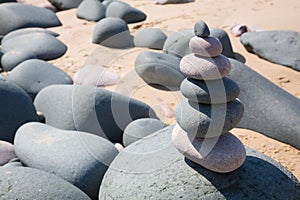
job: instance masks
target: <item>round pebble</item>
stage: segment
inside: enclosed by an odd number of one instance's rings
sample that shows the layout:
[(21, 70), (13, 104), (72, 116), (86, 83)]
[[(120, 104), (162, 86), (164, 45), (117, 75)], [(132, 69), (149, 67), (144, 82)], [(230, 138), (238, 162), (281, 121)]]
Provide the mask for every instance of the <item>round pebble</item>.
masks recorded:
[(212, 171), (220, 173), (226, 173), (231, 172), (239, 168), (243, 164), (246, 159), (246, 152), (244, 146), (240, 140), (231, 133), (226, 133), (218, 137), (202, 139), (203, 138), (189, 138), (189, 134), (186, 132), (177, 124), (174, 128), (172, 134), (172, 139), (173, 143), (179, 152), (181, 152), (184, 156), (188, 158), (194, 162)]
[(238, 97), (240, 91), (238, 86), (235, 82), (230, 79), (226, 77), (222, 78), (224, 79), (211, 80), (207, 81), (192, 79), (193, 78), (187, 78), (182, 81), (180, 89), (182, 94), (187, 98), (192, 101), (201, 103), (206, 104), (216, 104), (225, 103), (233, 100)]
[(146, 29), (139, 30), (136, 34), (134, 38), (134, 43), (136, 47), (146, 47), (148, 48), (162, 50), (164, 43), (167, 38), (166, 34), (164, 32), (157, 28), (144, 28)]
[(126, 147), (127, 146), (151, 134), (157, 131), (166, 127), (167, 125), (165, 124), (161, 121), (157, 119), (145, 118), (141, 119), (139, 119), (132, 122), (125, 128), (123, 136), (123, 143)]
[(222, 50), (222, 45), (220, 41), (215, 37), (207, 37), (203, 38), (199, 37), (194, 37), (190, 40), (189, 45), (189, 47), (192, 53), (194, 53), (200, 56), (209, 57), (215, 57), (221, 54)]
[(180, 68), (181, 72), (187, 76), (195, 79), (204, 80), (213, 80), (220, 79), (226, 76), (230, 73), (231, 67), (231, 65), (227, 57), (220, 55), (216, 57), (212, 58), (210, 58), (194, 55), (196, 54), (190, 54), (183, 57), (180, 62)]
[(15, 154), (13, 145), (10, 143), (3, 141), (0, 140), (0, 167), (4, 165), (10, 161), (11, 159), (16, 158), (16, 155)]
[(244, 108), (243, 104), (238, 100), (231, 101), (226, 104), (215, 104), (211, 105), (205, 104), (200, 104), (185, 99), (177, 106), (175, 114), (176, 120), (180, 127), (188, 133), (196, 137), (202, 137), (200, 138), (209, 137), (215, 137), (220, 135), (226, 133), (237, 125), (243, 116)]
[(87, 19), (85, 20), (91, 21), (95, 21), (97, 22), (102, 19), (105, 18), (106, 7), (98, 0), (85, 0), (81, 2), (81, 3), (78, 7), (76, 14), (78, 18)]
[(210, 31), (207, 25), (204, 21), (200, 20), (196, 22), (194, 26), (194, 32), (196, 36), (201, 37), (208, 37), (210, 35)]

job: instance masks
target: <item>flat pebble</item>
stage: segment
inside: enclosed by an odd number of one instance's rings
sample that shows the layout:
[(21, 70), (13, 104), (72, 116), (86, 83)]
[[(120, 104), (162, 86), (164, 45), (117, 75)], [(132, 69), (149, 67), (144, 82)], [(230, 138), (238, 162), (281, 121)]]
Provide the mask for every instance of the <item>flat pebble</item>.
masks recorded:
[(175, 125), (172, 134), (172, 140), (176, 148), (180, 152), (186, 157), (196, 163), (212, 171), (220, 173), (226, 173), (231, 172), (239, 168), (243, 164), (246, 159), (246, 152), (244, 146), (240, 140), (232, 134), (228, 133), (224, 134), (219, 137), (202, 139), (203, 138), (196, 138), (190, 139), (187, 132), (181, 129), (179, 125)]
[(157, 28), (144, 28), (146, 29), (139, 30), (136, 34), (134, 38), (134, 43), (136, 47), (146, 47), (148, 48), (162, 50), (164, 43), (167, 38), (166, 34), (164, 32)]
[(14, 68), (7, 76), (7, 80), (11, 81), (17, 84), (28, 93), (31, 98), (34, 99), (38, 92), (44, 88), (50, 85), (59, 84), (73, 84), (72, 79), (62, 70), (53, 65), (42, 60), (35, 59), (31, 59), (23, 62)]
[(114, 17), (123, 19), (126, 23), (135, 23), (140, 22), (145, 20), (147, 16), (146, 15), (145, 13), (138, 9), (133, 7), (126, 3), (121, 1), (114, 1), (109, 4), (106, 11), (106, 17)]
[(238, 97), (240, 91), (238, 86), (235, 82), (230, 79), (226, 77), (222, 78), (224, 79), (220, 79), (208, 81), (198, 80), (190, 78), (187, 78), (182, 81), (181, 87), (180, 89), (183, 95), (187, 98), (192, 101), (201, 103), (206, 104), (216, 104), (225, 103), (233, 100)]
[[(209, 137), (216, 137), (222, 134), (226, 133), (237, 125), (243, 116), (244, 108), (243, 104), (238, 100), (231, 101), (226, 104), (215, 104), (211, 105), (205, 104), (199, 104), (185, 99), (177, 106), (175, 114), (176, 120), (179, 125), (184, 130), (195, 137), (202, 137), (200, 138)], [(219, 123), (213, 123), (217, 121)]]
[(194, 53), (200, 56), (209, 57), (215, 57), (221, 54), (222, 50), (222, 45), (220, 41), (215, 37), (207, 37), (203, 38), (199, 37), (194, 37), (190, 40), (189, 45), (189, 47), (192, 53)]
[(204, 80), (213, 80), (220, 79), (226, 76), (230, 73), (231, 67), (231, 65), (227, 57), (223, 56), (222, 54), (218, 56), (213, 58), (209, 58), (195, 55), (196, 54), (188, 54), (181, 59), (180, 64), (180, 68), (181, 72), (187, 76), (195, 79)]
[(40, 27), (45, 28), (58, 26), (62, 25), (56, 15), (52, 11), (42, 8), (34, 6), (28, 4), (14, 3), (4, 3), (0, 5), (0, 35), (4, 35), (14, 30), (22, 28), (35, 27)]

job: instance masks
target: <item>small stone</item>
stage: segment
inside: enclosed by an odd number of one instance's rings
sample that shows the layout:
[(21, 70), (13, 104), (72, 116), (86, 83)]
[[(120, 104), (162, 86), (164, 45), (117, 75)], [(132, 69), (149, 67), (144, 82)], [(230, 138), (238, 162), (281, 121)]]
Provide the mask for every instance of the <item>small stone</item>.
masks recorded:
[(240, 140), (231, 133), (225, 133), (219, 137), (209, 138), (201, 139), (203, 138), (190, 138), (188, 133), (181, 129), (179, 125), (175, 125), (172, 134), (172, 141), (179, 152), (180, 152), (186, 157), (196, 163), (212, 171), (220, 173), (226, 173), (231, 172), (239, 168), (243, 164), (246, 159), (246, 152), (244, 146)]
[(199, 21), (198, 20), (194, 26), (194, 32), (196, 36), (201, 37), (208, 37), (210, 35), (210, 31), (207, 25), (204, 21), (200, 20)]
[(228, 35), (223, 29), (217, 28), (213, 28), (211, 29), (210, 30), (210, 35), (211, 37), (215, 37), (219, 39), (219, 40), (222, 44), (223, 49), (222, 52), (223, 55), (230, 58), (235, 58), (235, 57), (230, 40), (229, 36)]
[(114, 1), (109, 4), (106, 11), (106, 17), (114, 17), (122, 19), (126, 22), (129, 23), (134, 23), (144, 21), (146, 18), (147, 17), (145, 13), (140, 10), (135, 8), (124, 2), (118, 1)]
[(260, 31), (258, 32), (249, 32), (242, 35), (240, 39), (242, 43), (249, 52), (254, 53), (263, 58), (272, 62), (290, 67), (295, 70), (300, 71), (300, 61), (299, 57), (300, 47), (300, 33), (293, 31)]
[(126, 147), (127, 146), (145, 137), (150, 135), (155, 132), (168, 126), (161, 121), (157, 119), (145, 118), (142, 119), (138, 119), (132, 122), (125, 128), (123, 136), (123, 143)]
[(62, 56), (67, 50), (67, 46), (59, 40), (53, 36), (47, 33), (38, 32), (34, 33), (28, 32), (28, 33), (16, 36), (13, 37), (2, 42), (2, 50), (4, 54), (1, 61), (4, 70), (9, 71), (25, 60), (37, 58), (43, 60), (49, 60), (57, 58)]
[(109, 5), (109, 4), (115, 1), (119, 1), (117, 0), (105, 0), (101, 3), (107, 8)]
[(149, 84), (157, 84), (166, 87), (172, 87), (179, 88), (182, 81), (185, 77), (181, 72), (179, 68), (180, 58), (176, 57), (172, 55), (154, 52), (148, 51), (144, 51), (138, 55), (135, 61), (135, 70), (144, 81)]
[(60, 178), (53, 174), (48, 173), (40, 170), (27, 167), (23, 167), (10, 164), (0, 168), (0, 180), (1, 196), (5, 199), (41, 199), (45, 200), (56, 199), (66, 199), (87, 200), (91, 199), (83, 192), (79, 189), (68, 182)]
[(0, 140), (0, 167), (4, 165), (10, 161), (12, 159), (16, 158), (15, 151), (14, 153), (14, 148), (12, 144), (7, 142), (3, 141)]
[(120, 152), (124, 150), (124, 148), (122, 144), (118, 143), (114, 143), (115, 148)]
[(96, 44), (100, 44), (108, 47), (117, 48), (125, 48), (132, 47), (133, 45), (133, 40), (131, 35), (130, 34), (127, 24), (124, 20), (118, 18), (112, 17), (108, 17), (99, 21), (96, 25), (93, 33), (93, 37), (92, 42)]
[(27, 123), (18, 129), (14, 142), (15, 150), (16, 154), (23, 164), (26, 166), (42, 170), (57, 175), (80, 189), (93, 199), (97, 198), (100, 185), (104, 174), (112, 161), (118, 153), (118, 151), (111, 142), (101, 137), (88, 133), (76, 131), (66, 131), (54, 128), (50, 126), (40, 123)]
[(196, 80), (197, 79), (188, 78), (184, 79), (182, 83), (181, 82), (181, 87), (180, 89), (183, 95), (187, 98), (192, 101), (201, 103), (206, 104), (215, 104), (226, 103), (233, 100), (238, 97), (240, 91), (238, 86), (235, 82), (230, 79), (226, 77), (222, 79), (212, 80), (208, 81)]
[(194, 53), (200, 56), (209, 57), (215, 57), (221, 54), (222, 50), (222, 45), (220, 41), (215, 37), (207, 37), (203, 38), (199, 37), (194, 37), (190, 40), (189, 45), (189, 47), (192, 53)]
[(134, 38), (134, 43), (136, 47), (146, 47), (148, 48), (162, 50), (164, 43), (167, 38), (167, 37), (164, 32), (157, 28), (146, 28), (137, 32)]
[(200, 56), (193, 54), (188, 54), (181, 59), (180, 64), (180, 69), (182, 73), (189, 77), (200, 80), (213, 80), (220, 79), (226, 76), (230, 73), (231, 67), (231, 65), (227, 57), (223, 56), (222, 54), (218, 56), (213, 58), (209, 58)]
[(51, 4), (55, 6), (58, 10), (66, 10), (68, 9), (77, 8), (83, 0), (48, 0)]
[(47, 124), (65, 130), (77, 130), (92, 133), (108, 139), (115, 143), (115, 142), (122, 143), (122, 138), (124, 129), (130, 122), (140, 118), (156, 118), (155, 112), (147, 104), (132, 98), (100, 88), (92, 86), (74, 85), (53, 85), (45, 88), (39, 92), (34, 101), (37, 111), (40, 111), (45, 116)]
[(89, 21), (95, 21), (97, 22), (102, 19), (105, 18), (106, 7), (98, 0), (83, 0), (79, 6), (78, 7), (76, 14), (78, 18), (85, 19)]
[(195, 137), (207, 138), (220, 136), (222, 134), (226, 133), (237, 125), (243, 116), (244, 108), (243, 104), (237, 99), (226, 104), (215, 104), (211, 105), (205, 104), (200, 104), (185, 99), (177, 106), (175, 114), (176, 120), (180, 127), (187, 132)]
[(60, 26), (62, 25), (56, 15), (52, 11), (42, 8), (34, 6), (28, 4), (14, 3), (4, 3), (0, 5), (0, 35), (4, 35), (14, 30), (22, 28), (35, 27), (47, 28), (49, 27)]
[(34, 106), (30, 98), (26, 92), (17, 85), (9, 81), (0, 78), (0, 97), (1, 101), (0, 108), (0, 140), (7, 141), (13, 144), (15, 133), (19, 127), (28, 122), (34, 121), (38, 121), (38, 117)]
[(186, 3), (193, 2), (196, 0), (156, 0), (156, 4), (163, 5), (167, 4), (171, 4)]
[(50, 85), (59, 84), (73, 84), (72, 79), (62, 70), (42, 60), (35, 59), (31, 59), (23, 62), (13, 69), (7, 76), (7, 80), (11, 81), (17, 84), (28, 93), (31, 98), (34, 99), (38, 92), (44, 88)]
[(111, 71), (111, 70), (102, 66), (96, 65), (86, 65), (78, 70), (74, 77), (74, 80), (75, 84), (82, 85), (104, 86), (115, 85), (120, 79), (120, 75)]
[(10, 39), (11, 39), (15, 37), (27, 34), (38, 33), (44, 33), (49, 34), (55, 37), (59, 36), (59, 34), (55, 32), (42, 28), (20, 28), (22, 29), (18, 29), (14, 31), (12, 31), (5, 35), (1, 42), (2, 44), (9, 40)]

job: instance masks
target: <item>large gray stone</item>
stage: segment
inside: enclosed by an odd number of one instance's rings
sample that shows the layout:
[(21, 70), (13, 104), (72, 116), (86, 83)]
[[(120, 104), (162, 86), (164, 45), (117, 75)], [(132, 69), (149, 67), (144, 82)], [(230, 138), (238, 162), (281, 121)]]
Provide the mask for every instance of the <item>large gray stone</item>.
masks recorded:
[(151, 84), (156, 84), (161, 85), (168, 88), (173, 88), (178, 89), (182, 81), (185, 77), (180, 71), (179, 66), (180, 58), (172, 55), (167, 54), (148, 51), (144, 51), (138, 55), (135, 61), (135, 70), (146, 83)]
[(8, 40), (15, 37), (20, 36), (24, 34), (40, 33), (44, 33), (49, 34), (55, 37), (59, 36), (59, 34), (55, 32), (42, 28), (20, 28), (22, 29), (18, 29), (14, 31), (12, 31), (5, 35), (2, 40), (1, 43), (5, 43)]
[(225, 77), (222, 79), (207, 81), (198, 80), (190, 78), (187, 78), (182, 81), (180, 88), (183, 95), (190, 100), (196, 102), (207, 104), (214, 104), (225, 103), (233, 100), (238, 97), (240, 91), (238, 86), (235, 82), (228, 78)]
[(15, 67), (22, 62), (26, 60), (35, 58), (43, 60), (49, 60), (57, 58), (63, 56), (67, 49), (67, 46), (59, 40), (53, 36), (49, 34), (40, 32), (34, 33), (28, 33), (16, 36), (2, 42), (2, 50), (4, 54), (1, 60), (2, 65), (4, 70), (9, 71)]
[(85, 0), (81, 2), (81, 3), (78, 7), (76, 14), (78, 18), (87, 19), (85, 20), (91, 21), (95, 21), (97, 22), (102, 19), (105, 18), (106, 7), (98, 0)]
[(100, 44), (108, 47), (117, 48), (125, 48), (132, 47), (133, 45), (133, 40), (131, 35), (130, 34), (127, 24), (124, 20), (118, 18), (112, 17), (107, 17), (107, 18), (100, 20), (96, 25), (93, 34), (92, 42), (96, 44)]
[(177, 122), (183, 130), (190, 134), (194, 136), (203, 138), (206, 137), (215, 137), (227, 132), (236, 126), (242, 117), (244, 110), (243, 104), (238, 100), (231, 101), (226, 104), (215, 104), (211, 105), (205, 104), (200, 104), (185, 99), (177, 106), (175, 114)]
[(28, 122), (33, 121), (38, 121), (38, 116), (36, 115), (36, 111), (34, 107), (30, 98), (25, 91), (15, 84), (9, 81), (0, 78), (0, 97), (1, 101), (0, 108), (0, 140), (7, 141), (12, 143), (14, 139), (15, 133), (20, 126)]
[(145, 47), (153, 49), (157, 49), (162, 50), (164, 43), (167, 38), (167, 37), (164, 32), (157, 28), (146, 28), (137, 32), (134, 38), (134, 43), (136, 47)]
[(73, 85), (52, 85), (54, 86), (49, 86), (40, 91), (36, 97), (34, 103), (38, 111), (42, 112), (46, 119), (46, 123), (55, 127), (67, 130), (75, 130), (93, 133), (107, 138), (113, 142), (122, 143), (122, 139), (123, 131), (128, 124), (132, 121), (141, 118), (156, 117), (153, 110), (146, 104), (140, 101), (100, 88), (89, 86)]
[(249, 32), (242, 35), (240, 39), (241, 42), (249, 52), (256, 54), (261, 57), (274, 63), (281, 64), (292, 68), (300, 72), (300, 54), (299, 56), (300, 48), (300, 33), (293, 31), (281, 31), (275, 30), (277, 31), (269, 31)]
[(73, 8), (77, 8), (83, 0), (48, 0), (51, 4), (55, 6), (58, 10), (65, 10)]
[(84, 193), (76, 187), (64, 180), (54, 175), (40, 170), (27, 167), (20, 167), (8, 165), (0, 168), (0, 195), (2, 199), (41, 199), (45, 200), (62, 199), (68, 199), (89, 200), (90, 198)]
[(130, 23), (134, 23), (144, 21), (146, 18), (147, 17), (145, 13), (138, 9), (133, 7), (126, 3), (121, 1), (113, 1), (115, 2), (111, 2), (107, 7), (106, 12), (106, 17), (114, 17), (123, 19), (125, 22)]
[(125, 128), (123, 136), (123, 143), (126, 147), (127, 146), (151, 134), (157, 131), (166, 127), (167, 125), (161, 121), (157, 119), (148, 118), (144, 118), (142, 119), (138, 119), (132, 122)]
[(245, 111), (242, 119), (238, 126), (243, 128), (252, 129), (272, 138), (289, 144), (299, 149), (300, 149), (300, 100), (277, 86), (259, 74), (240, 62), (230, 59), (232, 66), (232, 70), (229, 77), (239, 85), (240, 89), (240, 93), (239, 97), (245, 106)]
[(127, 147), (114, 159), (105, 175), (100, 188), (99, 199), (105, 199), (105, 198), (126, 200), (141, 199), (247, 199), (255, 200), (258, 199), (299, 199), (299, 181), (281, 165), (268, 157), (251, 149), (247, 148), (247, 157), (245, 163), (238, 169), (231, 173), (223, 174), (212, 172), (198, 165), (187, 159), (181, 154), (175, 148), (171, 138), (172, 127), (167, 127)]
[(14, 68), (7, 76), (7, 80), (14, 82), (27, 92), (32, 99), (34, 99), (38, 92), (44, 88), (50, 85), (59, 84), (73, 84), (72, 79), (62, 70), (53, 65), (42, 60), (35, 59), (31, 59), (23, 62)]
[(55, 14), (51, 11), (47, 9), (34, 6), (28, 4), (14, 3), (4, 3), (0, 5), (0, 35), (4, 35), (14, 30), (22, 28), (35, 27), (40, 27), (45, 28), (57, 26), (61, 26), (61, 23)]
[(66, 131), (57, 129), (41, 123), (27, 123), (18, 129), (14, 142), (15, 150), (16, 154), (24, 165), (42, 170), (56, 175), (66, 180), (83, 191), (93, 199), (97, 199), (99, 188), (103, 177), (109, 165), (118, 153), (118, 151), (112, 143), (101, 137), (88, 133), (76, 131)]

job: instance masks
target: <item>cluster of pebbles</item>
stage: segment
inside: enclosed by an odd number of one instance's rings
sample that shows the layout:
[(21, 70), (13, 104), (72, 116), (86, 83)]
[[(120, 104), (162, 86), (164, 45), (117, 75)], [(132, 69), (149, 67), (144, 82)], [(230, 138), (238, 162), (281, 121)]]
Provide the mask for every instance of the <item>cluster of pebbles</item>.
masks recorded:
[(239, 91), (239, 87), (233, 81), (226, 77), (229, 73), (231, 69), (231, 65), (229, 61), (225, 56), (221, 55), (222, 49), (222, 44), (216, 37), (209, 37), (210, 33), (206, 24), (200, 20), (195, 24), (194, 31), (196, 36), (190, 40), (189, 47), (192, 53), (183, 57), (180, 63), (180, 70), (188, 77), (181, 83), (181, 92), (187, 98), (178, 105), (175, 116), (177, 123), (173, 132), (173, 141), (177, 149), (181, 152), (188, 158), (197, 163), (213, 171), (220, 172), (230, 172), (236, 169), (242, 165), (246, 158), (246, 153), (243, 144), (235, 136), (228, 132), (230, 129), (234, 128), (241, 118), (244, 110), (243, 106), (237, 98)]

